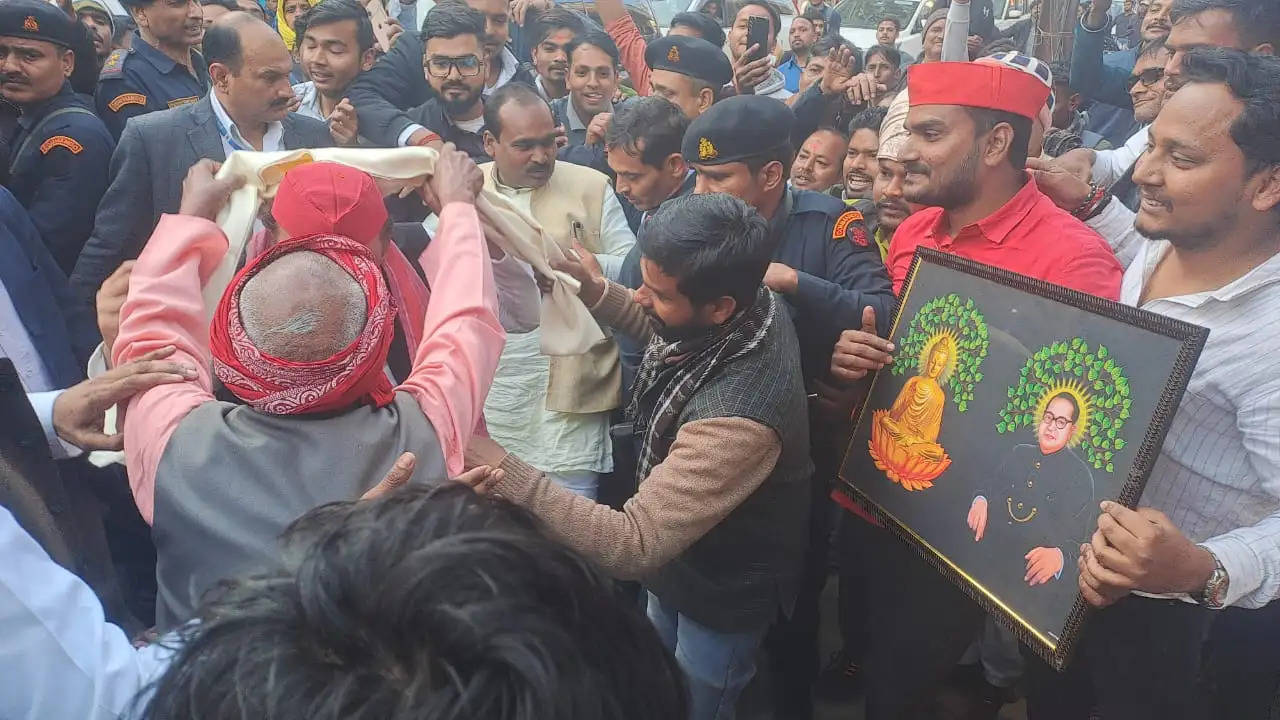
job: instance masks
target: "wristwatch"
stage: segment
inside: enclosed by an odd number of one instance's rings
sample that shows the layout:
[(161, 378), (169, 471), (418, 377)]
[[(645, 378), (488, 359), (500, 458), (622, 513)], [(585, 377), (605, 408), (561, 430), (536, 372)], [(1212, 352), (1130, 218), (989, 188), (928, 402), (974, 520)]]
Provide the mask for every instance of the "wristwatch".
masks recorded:
[(1193, 599), (1200, 605), (1213, 610), (1219, 610), (1225, 608), (1225, 600), (1229, 584), (1229, 577), (1227, 572), (1220, 560), (1212, 551), (1204, 548), (1214, 560), (1215, 567), (1204, 587)]

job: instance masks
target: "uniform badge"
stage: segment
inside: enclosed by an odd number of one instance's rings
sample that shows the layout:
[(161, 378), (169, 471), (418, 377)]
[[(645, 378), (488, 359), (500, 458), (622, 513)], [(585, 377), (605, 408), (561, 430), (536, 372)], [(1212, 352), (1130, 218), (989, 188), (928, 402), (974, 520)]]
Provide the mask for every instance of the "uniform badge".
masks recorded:
[(669, 50), (667, 54), (667, 58), (668, 62), (673, 63), (680, 63), (680, 55), (677, 46), (672, 46)]
[(40, 31), (39, 25), (36, 19), (32, 16), (27, 16), (24, 21), (23, 26), (24, 31), (34, 33)]
[(860, 225), (855, 225), (849, 234), (848, 237), (854, 244), (861, 247), (865, 247), (869, 246), (869, 238), (865, 229)]
[(147, 104), (147, 100), (145, 96), (139, 93), (132, 93), (124, 93), (111, 100), (108, 104), (108, 108), (113, 112), (119, 112), (124, 106), (134, 104), (145, 106)]
[[(832, 237), (833, 240), (837, 240), (846, 239), (850, 224), (863, 221), (863, 214), (856, 210), (848, 210), (839, 216), (834, 226)], [(863, 240), (860, 244), (867, 245), (867, 239), (864, 231), (863, 234)]]
[(67, 149), (74, 154), (78, 154), (83, 150), (83, 146), (78, 142), (72, 138), (64, 135), (58, 135), (49, 138), (42, 143), (40, 147), (41, 154), (47, 154), (56, 147), (62, 147)]
[(121, 48), (113, 51), (108, 57), (104, 63), (100, 72), (100, 76), (104, 75), (110, 77), (118, 76), (122, 70), (125, 58), (128, 54), (128, 50)]
[(168, 101), (167, 106), (171, 108), (177, 107), (195, 102), (199, 100), (199, 96), (190, 96), (188, 97), (179, 98)]
[(698, 149), (699, 153), (699, 159), (704, 161), (717, 159), (718, 155), (718, 151), (708, 138), (702, 137), (699, 141)]

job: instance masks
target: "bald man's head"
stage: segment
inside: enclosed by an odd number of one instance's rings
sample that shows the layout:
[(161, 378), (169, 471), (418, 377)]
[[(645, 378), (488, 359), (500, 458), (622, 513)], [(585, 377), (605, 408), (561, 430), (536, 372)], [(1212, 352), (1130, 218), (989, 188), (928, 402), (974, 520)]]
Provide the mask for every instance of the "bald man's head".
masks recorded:
[(331, 357), (353, 343), (364, 328), (367, 317), (367, 298), (359, 283), (335, 262), (316, 252), (300, 251), (284, 255), (270, 262), (246, 282), (240, 293), (239, 306), (242, 324), (254, 346), (263, 353), (294, 362), (316, 362)]
[(243, 134), (250, 128), (264, 129), (265, 124), (283, 119), (294, 96), (289, 78), (293, 65), (292, 58), (281, 37), (261, 19), (244, 12), (231, 12), (220, 17), (205, 31), (203, 48), (214, 90), (218, 98)]

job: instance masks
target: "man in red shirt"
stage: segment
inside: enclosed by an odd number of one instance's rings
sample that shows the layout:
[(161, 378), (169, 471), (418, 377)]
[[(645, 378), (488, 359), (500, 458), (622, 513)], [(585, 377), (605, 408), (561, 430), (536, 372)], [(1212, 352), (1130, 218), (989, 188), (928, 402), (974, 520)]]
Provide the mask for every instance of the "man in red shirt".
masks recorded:
[[(907, 172), (902, 193), (909, 202), (930, 206), (906, 218), (894, 234), (886, 260), (895, 291), (900, 292), (916, 248), (922, 245), (1113, 300), (1119, 297), (1123, 271), (1107, 242), (1043, 194), (1024, 168), (1034, 119), (1048, 101), (1049, 86), (1032, 74), (1003, 64), (932, 63), (912, 66), (907, 77), (911, 106), (905, 123), (910, 135), (899, 156)], [(868, 618), (864, 649), (868, 720), (896, 718), (933, 696), (928, 692), (951, 669), (983, 627), (983, 611), (909, 549), (869, 523), (852, 522), (850, 542), (861, 547)], [(844, 381), (858, 380), (892, 361), (893, 344), (875, 334), (874, 310), (865, 307), (862, 328), (843, 331), (832, 358), (832, 375)], [(991, 687), (993, 705), (1002, 702)]]

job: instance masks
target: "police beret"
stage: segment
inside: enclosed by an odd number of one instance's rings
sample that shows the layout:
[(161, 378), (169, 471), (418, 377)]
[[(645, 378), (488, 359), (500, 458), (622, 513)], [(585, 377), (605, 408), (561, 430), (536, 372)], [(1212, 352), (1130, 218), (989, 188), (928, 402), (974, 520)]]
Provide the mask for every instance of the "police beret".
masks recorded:
[(715, 104), (691, 123), (683, 138), (682, 153), (686, 162), (709, 165), (737, 162), (762, 155), (790, 141), (794, 117), (791, 109), (777, 99), (754, 95), (740, 95), (723, 100)]
[(50, 42), (72, 50), (79, 30), (75, 21), (58, 8), (50, 4), (33, 0), (7, 0), (0, 3), (0, 36), (25, 38)]
[(653, 70), (667, 70), (693, 77), (715, 86), (723, 86), (731, 81), (733, 75), (730, 63), (723, 50), (702, 39), (692, 37), (670, 35), (650, 43), (646, 48), (645, 57), (646, 64)]

